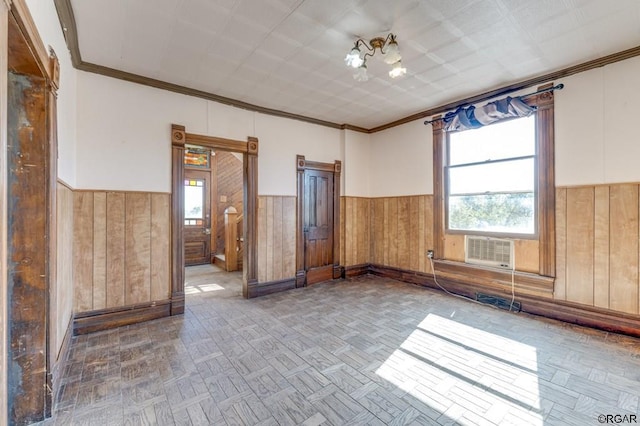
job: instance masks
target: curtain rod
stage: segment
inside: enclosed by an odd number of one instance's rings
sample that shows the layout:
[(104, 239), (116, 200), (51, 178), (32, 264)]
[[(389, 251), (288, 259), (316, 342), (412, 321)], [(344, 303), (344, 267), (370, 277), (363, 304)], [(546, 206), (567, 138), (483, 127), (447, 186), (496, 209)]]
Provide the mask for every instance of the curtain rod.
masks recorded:
[[(518, 96), (521, 97), (519, 98), (531, 96), (547, 92), (557, 90), (561, 90), (564, 88), (564, 84), (561, 83), (554, 86), (536, 91), (534, 92)], [(424, 121), (424, 125), (426, 125), (434, 123), (434, 122), (442, 120), (444, 116), (439, 118), (431, 120), (426, 120)], [(463, 105), (465, 104), (460, 104)]]

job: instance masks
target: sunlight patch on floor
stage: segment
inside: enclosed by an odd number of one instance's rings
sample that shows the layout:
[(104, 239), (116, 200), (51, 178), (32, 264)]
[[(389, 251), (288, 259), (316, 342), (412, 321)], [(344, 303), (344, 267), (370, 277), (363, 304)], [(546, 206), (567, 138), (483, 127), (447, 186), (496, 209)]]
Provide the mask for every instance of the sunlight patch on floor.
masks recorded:
[(216, 291), (225, 290), (225, 288), (215, 283), (208, 284), (202, 284), (185, 286), (185, 294), (196, 294), (209, 292)]
[(522, 343), (459, 323), (430, 313), (375, 373), (447, 417), (461, 424), (475, 424), (482, 420), (497, 423), (515, 423), (542, 426), (543, 422), (538, 383), (536, 348)]

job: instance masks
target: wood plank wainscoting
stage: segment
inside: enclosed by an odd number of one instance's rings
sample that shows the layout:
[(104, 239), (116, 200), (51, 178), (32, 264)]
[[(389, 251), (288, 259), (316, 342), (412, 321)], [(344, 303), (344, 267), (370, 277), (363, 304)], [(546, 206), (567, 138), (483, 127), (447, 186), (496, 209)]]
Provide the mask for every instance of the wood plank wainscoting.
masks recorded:
[(171, 302), (170, 297), (171, 277), (170, 266), (170, 194), (162, 193), (97, 191), (77, 190), (73, 192), (73, 253), (74, 275), (74, 333), (79, 334), (143, 321), (170, 315)]
[(296, 196), (258, 196), (258, 286), (250, 292), (249, 297), (254, 297), (285, 290), (295, 288), (296, 249)]
[[(556, 188), (556, 278), (539, 276), (538, 242), (533, 240), (517, 240), (515, 246), (516, 257), (515, 294), (525, 312), (597, 328), (640, 336), (640, 225), (640, 184), (617, 184), (611, 185)], [(437, 289), (425, 250), (433, 248), (433, 195), (375, 198), (343, 197), (341, 260), (346, 277), (370, 273)], [(451, 292), (473, 297), (478, 291), (511, 298), (511, 272), (464, 265), (464, 236), (444, 234), (444, 260), (434, 261), (438, 282)]]
[(58, 378), (62, 377), (64, 364), (66, 359), (73, 332), (73, 221), (74, 201), (72, 189), (58, 179), (56, 193), (56, 214), (57, 218), (56, 225), (57, 229), (56, 250), (57, 273), (56, 279), (49, 291), (50, 305), (50, 321), (49, 344), (51, 352), (51, 373), (53, 377), (53, 395), (57, 395), (62, 383)]

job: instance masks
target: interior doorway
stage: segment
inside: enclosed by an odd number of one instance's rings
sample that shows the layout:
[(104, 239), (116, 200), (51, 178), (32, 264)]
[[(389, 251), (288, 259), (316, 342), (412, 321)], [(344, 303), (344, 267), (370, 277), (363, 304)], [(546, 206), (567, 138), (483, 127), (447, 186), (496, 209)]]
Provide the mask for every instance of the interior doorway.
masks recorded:
[[(185, 289), (185, 244), (187, 233), (185, 228), (189, 226), (200, 227), (200, 233), (206, 233), (206, 217), (194, 218), (194, 224), (185, 225), (187, 218), (185, 212), (185, 198), (187, 170), (185, 166), (185, 155), (188, 147), (193, 146), (213, 152), (235, 153), (236, 158), (242, 158), (242, 198), (241, 233), (238, 237), (244, 245), (241, 253), (242, 265), (242, 297), (249, 297), (251, 288), (257, 285), (257, 166), (258, 144), (257, 138), (250, 137), (245, 141), (227, 139), (188, 133), (184, 126), (174, 124), (171, 131), (172, 151), (172, 200), (171, 239), (172, 243), (171, 256), (172, 273), (171, 292), (171, 315), (184, 313)], [(209, 218), (210, 230), (214, 229), (214, 215), (212, 211)], [(209, 256), (215, 253), (215, 248), (209, 248)], [(217, 184), (210, 180), (209, 188)], [(213, 240), (213, 230), (208, 236)], [(203, 221), (199, 226), (197, 220)], [(188, 187), (192, 185), (190, 178)], [(203, 180), (202, 187), (207, 184)]]
[(212, 149), (200, 146), (189, 145), (185, 147), (184, 182), (184, 204), (185, 266), (201, 265), (213, 263), (227, 272), (242, 270), (243, 232), (243, 154)]

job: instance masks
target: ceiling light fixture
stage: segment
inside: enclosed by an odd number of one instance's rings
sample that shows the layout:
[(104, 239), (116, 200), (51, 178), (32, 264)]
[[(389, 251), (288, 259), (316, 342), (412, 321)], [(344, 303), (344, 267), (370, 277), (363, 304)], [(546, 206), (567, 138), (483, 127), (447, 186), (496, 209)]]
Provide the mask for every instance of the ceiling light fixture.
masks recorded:
[[(368, 57), (374, 56), (377, 50), (384, 56), (384, 62), (393, 66), (388, 76), (395, 78), (402, 76), (406, 74), (406, 68), (402, 67), (401, 57), (395, 34), (389, 33), (386, 38), (380, 37), (373, 38), (367, 43), (364, 39), (359, 39), (355, 42), (354, 46), (345, 57), (346, 66), (357, 69), (353, 76), (356, 81), (367, 81), (368, 79), (366, 62)], [(368, 50), (363, 55), (359, 46), (363, 46)]]

